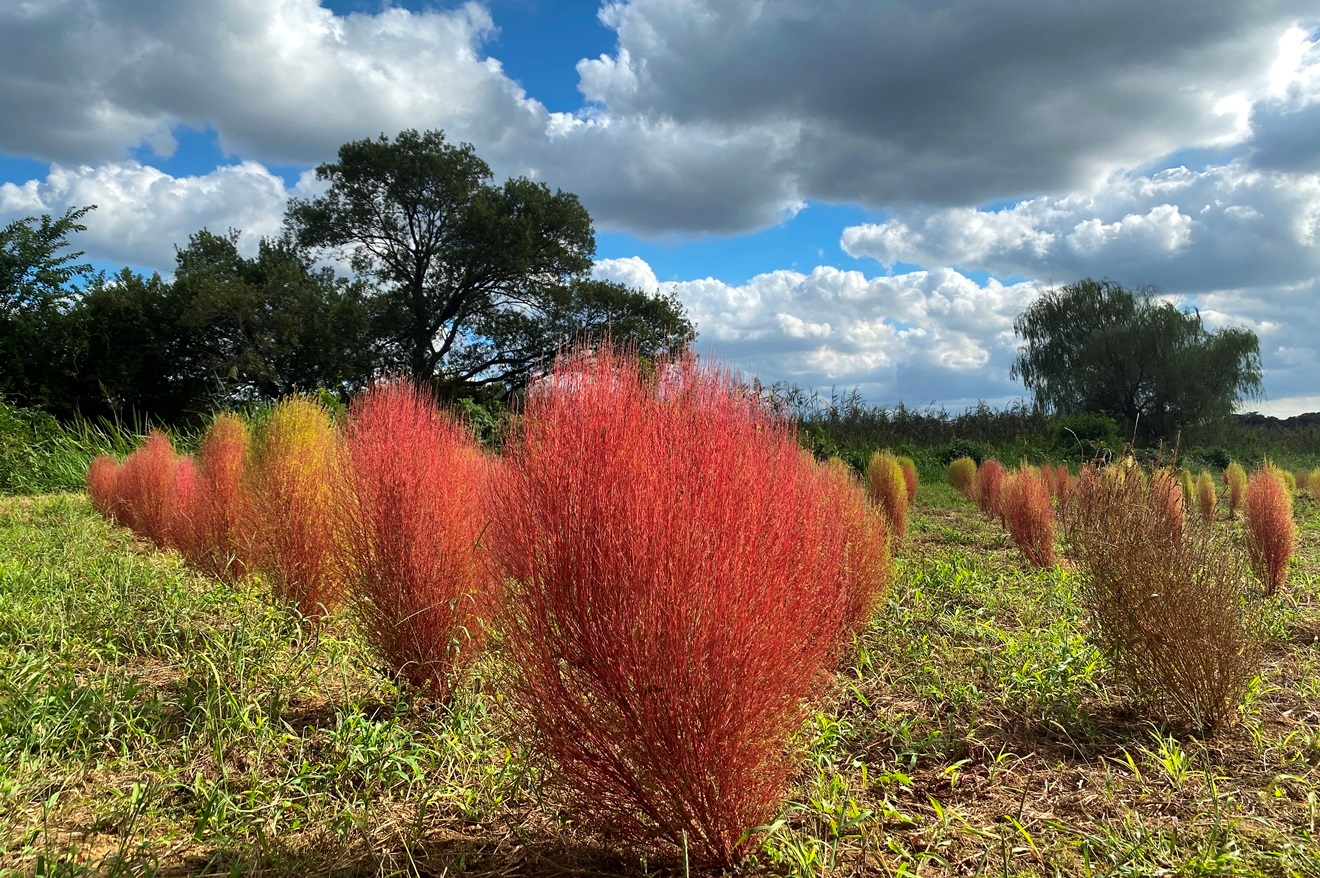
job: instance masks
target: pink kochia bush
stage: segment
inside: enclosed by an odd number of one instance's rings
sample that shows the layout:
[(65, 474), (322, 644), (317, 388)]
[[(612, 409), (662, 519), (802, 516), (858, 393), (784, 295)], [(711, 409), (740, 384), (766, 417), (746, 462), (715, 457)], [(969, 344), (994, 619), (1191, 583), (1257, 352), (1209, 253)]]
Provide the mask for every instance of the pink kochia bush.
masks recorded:
[(460, 674), (479, 652), (501, 586), (492, 557), (479, 543), (486, 526), (481, 494), (489, 466), (482, 451), (462, 424), (438, 411), (429, 397), (410, 384), (398, 381), (376, 385), (357, 398), (351, 406), (345, 441), (350, 470), (349, 512), (345, 521), (346, 544), (355, 562), (347, 593), (366, 635), (385, 662), (408, 683), (437, 697), (447, 698)]
[(1052, 567), (1054, 560), (1055, 514), (1051, 504), (1051, 492), (1045, 477), (1037, 470), (1026, 467), (1006, 478), (1003, 483), (1000, 504), (1000, 512), (1007, 530), (1030, 564), (1038, 568)]
[(694, 863), (730, 867), (750, 852), (780, 805), (798, 765), (792, 742), (816, 696), (825, 688), (865, 604), (871, 605), (885, 578), (884, 535), (857, 487), (799, 452), (791, 427), (774, 419), (724, 373), (702, 369), (686, 358), (643, 372), (633, 358), (607, 349), (561, 360), (550, 376), (529, 391), (524, 417), (506, 447), (507, 469), (492, 490), (491, 546), (507, 571), (509, 592), (502, 617), (507, 696), (531, 746), (552, 764), (583, 823), (634, 841), (664, 840), (685, 849)]
[(1244, 516), (1248, 556), (1252, 566), (1271, 595), (1286, 583), (1296, 535), (1292, 498), (1280, 471), (1267, 465), (1252, 475), (1248, 481), (1245, 493)]
[(91, 505), (104, 517), (113, 521), (118, 519), (119, 505), (117, 483), (121, 464), (111, 455), (100, 455), (93, 459), (86, 475), (86, 487)]
[(175, 519), (179, 510), (176, 501), (176, 473), (180, 458), (175, 452), (168, 436), (159, 430), (153, 430), (148, 435), (142, 445), (130, 453), (121, 464), (115, 483), (116, 507), (119, 522), (163, 548), (173, 545), (173, 531), (179, 527)]
[(250, 465), (251, 441), (245, 420), (235, 414), (223, 413), (216, 417), (203, 436), (198, 449), (194, 494), (190, 509), (190, 539), (181, 549), (188, 561), (202, 571), (221, 579), (233, 581), (241, 578), (252, 564), (256, 537), (253, 503), (247, 483)]
[(310, 619), (329, 615), (340, 603), (345, 569), (340, 533), (343, 519), (340, 513), (344, 474), (341, 443), (327, 413), (314, 399), (293, 395), (274, 406), (254, 448), (252, 483), (257, 537), (257, 564), (276, 596), (295, 605), (302, 614)]

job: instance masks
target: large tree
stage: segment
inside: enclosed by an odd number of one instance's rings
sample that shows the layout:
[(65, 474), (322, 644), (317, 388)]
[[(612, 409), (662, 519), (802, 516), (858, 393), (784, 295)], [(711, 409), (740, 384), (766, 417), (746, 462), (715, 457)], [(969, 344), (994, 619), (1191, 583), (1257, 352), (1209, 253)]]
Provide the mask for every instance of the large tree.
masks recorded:
[(69, 352), (65, 339), (68, 331), (69, 312), (79, 295), (80, 286), (94, 276), (91, 265), (80, 262), (82, 251), (70, 251), (69, 236), (86, 228), (80, 221), (94, 206), (69, 209), (57, 219), (47, 215), (16, 220), (0, 229), (0, 393), (23, 405), (41, 405), (58, 409), (68, 394)]
[(1247, 328), (1206, 329), (1197, 310), (1182, 310), (1156, 298), (1153, 288), (1127, 289), (1112, 281), (1087, 279), (1048, 292), (1020, 314), (1013, 325), (1023, 344), (1010, 373), (1032, 392), (1038, 407), (1061, 415), (1101, 411), (1150, 437), (1171, 436), (1175, 431), (1214, 425), (1226, 419), (1242, 399), (1260, 394), (1262, 374), (1258, 338)]
[[(490, 168), (468, 144), (450, 145), (441, 132), (407, 130), (392, 140), (385, 136), (343, 144), (336, 161), (318, 166), (317, 177), (329, 186), (321, 197), (290, 202), (285, 224), (301, 245), (347, 253), (356, 272), (378, 286), (372, 304), (384, 364), (458, 393), (475, 385), (497, 382), (516, 387), (536, 363), (550, 357), (561, 343), (602, 331), (601, 314), (609, 318), (616, 340), (633, 341), (644, 355), (681, 345), (693, 331), (675, 300), (649, 296), (587, 279), (595, 246), (590, 217), (576, 196), (521, 177), (494, 184)], [(634, 333), (641, 313), (647, 314), (645, 331)]]

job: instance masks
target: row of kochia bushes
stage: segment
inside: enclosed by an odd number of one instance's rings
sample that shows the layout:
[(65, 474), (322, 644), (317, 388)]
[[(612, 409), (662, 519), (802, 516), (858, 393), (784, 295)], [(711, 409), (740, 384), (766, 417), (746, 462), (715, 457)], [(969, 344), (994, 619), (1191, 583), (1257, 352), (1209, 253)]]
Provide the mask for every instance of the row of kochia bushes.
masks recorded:
[[(912, 461), (881, 452), (870, 461), (864, 485), (839, 460), (820, 465), (798, 447), (792, 426), (774, 417), (727, 374), (682, 360), (648, 368), (609, 349), (563, 359), (531, 392), (498, 457), (484, 453), (463, 426), (406, 383), (385, 382), (358, 396), (339, 425), (309, 398), (287, 399), (254, 424), (221, 414), (203, 435), (195, 458), (177, 454), (164, 434), (154, 433), (123, 461), (98, 457), (86, 476), (95, 507), (219, 578), (255, 574), (310, 620), (346, 606), (380, 656), (406, 683), (447, 698), (492, 635), (504, 655), (492, 665), (513, 721), (556, 778), (579, 824), (638, 842), (667, 841), (699, 863), (732, 866), (750, 851), (779, 808), (797, 764), (793, 744), (808, 710), (882, 596), (918, 485)], [(1089, 573), (1080, 593), (1094, 620), (1093, 634), (1139, 697), (1170, 707), (1206, 730), (1230, 716), (1258, 665), (1242, 566), (1235, 547), (1173, 515), (1166, 477), (1114, 466), (1105, 470), (1025, 469), (1016, 474), (968, 460), (951, 466), (951, 479), (1009, 527), (1033, 564), (1053, 564), (1055, 508), (1063, 511), (1070, 548)]]
[(560, 780), (579, 822), (639, 841), (667, 840), (698, 862), (729, 866), (741, 860), (777, 811), (797, 766), (792, 746), (807, 711), (882, 595), (892, 567), (885, 517), (846, 468), (819, 464), (799, 448), (792, 426), (774, 418), (724, 372), (700, 368), (690, 358), (643, 370), (634, 359), (607, 350), (563, 359), (530, 393), (499, 458), (485, 454), (464, 427), (405, 382), (379, 383), (354, 400), (339, 426), (309, 398), (283, 400), (252, 428), (236, 415), (219, 415), (203, 436), (195, 458), (177, 454), (164, 434), (154, 433), (123, 461), (98, 457), (86, 478), (95, 507), (219, 578), (255, 574), (312, 620), (346, 605), (379, 655), (408, 683), (447, 697), (490, 635), (500, 639), (499, 685), (519, 727)]
[[(1001, 522), (1030, 564), (1044, 568), (1055, 564), (1056, 530), (1061, 525), (1063, 542), (1083, 572), (1076, 595), (1090, 617), (1092, 637), (1138, 699), (1189, 721), (1198, 731), (1210, 731), (1231, 718), (1260, 668), (1260, 646), (1265, 600), (1285, 585), (1296, 536), (1292, 497), (1300, 480), (1268, 464), (1249, 476), (1239, 465), (1231, 465), (1224, 474), (1230, 519), (1242, 511), (1242, 530), (1215, 526), (1220, 496), (1213, 478), (1203, 471), (1198, 478), (1171, 468), (1143, 469), (1126, 460), (1108, 466), (1086, 465), (1075, 475), (1065, 466), (1026, 466), (1010, 472), (993, 458), (980, 464), (964, 457), (949, 464), (948, 480), (988, 516)], [(1320, 471), (1309, 485), (1320, 486)]]
[[(1190, 519), (1204, 527), (1211, 528), (1218, 517), (1220, 498), (1215, 479), (1205, 470), (1195, 479), (1187, 469), (1157, 468), (1148, 472), (1124, 460), (1112, 466), (1085, 465), (1076, 476), (1064, 465), (1027, 466), (1010, 471), (994, 458), (979, 464), (966, 457), (952, 461), (947, 472), (950, 483), (988, 516), (999, 520), (1032, 565), (1046, 568), (1055, 562), (1055, 534), (1057, 522), (1100, 491), (1115, 492), (1124, 479), (1135, 479), (1161, 511), (1162, 527), (1180, 538)], [(1230, 463), (1222, 475), (1230, 521), (1242, 514), (1244, 545), (1250, 565), (1270, 595), (1286, 583), (1296, 535), (1292, 496), (1298, 489), (1320, 489), (1320, 471), (1289, 473), (1267, 462), (1249, 476), (1239, 463)]]

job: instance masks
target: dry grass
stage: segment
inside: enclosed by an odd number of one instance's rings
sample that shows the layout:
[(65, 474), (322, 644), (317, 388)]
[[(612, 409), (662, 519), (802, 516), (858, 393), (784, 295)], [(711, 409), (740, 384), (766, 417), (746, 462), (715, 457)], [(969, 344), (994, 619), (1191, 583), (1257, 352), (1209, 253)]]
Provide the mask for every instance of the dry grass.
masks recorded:
[(1258, 673), (1256, 635), (1250, 609), (1245, 560), (1236, 544), (1224, 535), (1183, 526), (1181, 489), (1172, 473), (1160, 469), (1148, 476), (1136, 469), (1110, 468), (1101, 473), (1089, 472), (1074, 494), (1065, 518), (1070, 550), (1086, 573), (1081, 597), (1090, 615), (1098, 644), (1138, 698), (1155, 709), (1190, 722), (1198, 732), (1209, 732), (1232, 720), (1250, 681)]

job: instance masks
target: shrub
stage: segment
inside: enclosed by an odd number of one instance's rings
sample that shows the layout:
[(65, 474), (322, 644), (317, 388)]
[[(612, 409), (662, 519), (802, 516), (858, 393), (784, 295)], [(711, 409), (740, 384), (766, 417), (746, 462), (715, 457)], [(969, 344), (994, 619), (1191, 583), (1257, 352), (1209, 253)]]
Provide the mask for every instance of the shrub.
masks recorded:
[(1232, 462), (1224, 469), (1223, 476), (1224, 484), (1228, 486), (1229, 519), (1236, 519), (1247, 485), (1247, 476), (1241, 465), (1236, 462)]
[(1286, 581), (1296, 533), (1291, 494), (1280, 471), (1267, 465), (1252, 476), (1247, 486), (1244, 509), (1244, 521), (1248, 554), (1252, 567), (1270, 595), (1275, 593)]
[(896, 459), (902, 471), (907, 493), (907, 501), (909, 506), (914, 506), (919, 488), (919, 477), (915, 462), (910, 456), (900, 456)]
[(867, 486), (872, 501), (882, 512), (888, 525), (889, 532), (896, 541), (901, 541), (906, 535), (909, 492), (904, 472), (897, 458), (889, 451), (877, 451), (871, 458), (867, 468)]
[(462, 672), (480, 651), (499, 588), (498, 576), (488, 552), (479, 543), (486, 524), (482, 506), (482, 491), (487, 468), (483, 452), (463, 425), (438, 411), (428, 396), (406, 382), (393, 381), (369, 389), (351, 403), (345, 437), (353, 500), (344, 527), (354, 573), (346, 593), (374, 650), (405, 682), (436, 697), (447, 698)]
[(168, 436), (159, 430), (152, 430), (141, 445), (125, 458), (116, 481), (121, 522), (140, 535), (163, 547), (170, 545), (170, 529), (174, 525), (176, 474), (179, 459)]
[(1196, 481), (1191, 472), (1186, 468), (1181, 468), (1178, 473), (1179, 484), (1183, 495), (1183, 505), (1185, 510), (1192, 509), (1197, 500), (1196, 485)]
[(1158, 480), (1127, 476), (1097, 477), (1089, 471), (1080, 479), (1064, 520), (1070, 550), (1084, 571), (1080, 597), (1091, 619), (1093, 637), (1119, 676), (1141, 701), (1189, 720), (1206, 733), (1233, 717), (1235, 708), (1257, 670), (1259, 651), (1245, 595), (1245, 564), (1236, 546), (1209, 528), (1199, 528), (1176, 539), (1167, 524), (1167, 487)]
[(86, 476), (86, 486), (91, 504), (98, 512), (108, 519), (117, 520), (119, 516), (117, 482), (120, 469), (120, 462), (112, 455), (99, 455), (93, 459), (88, 468)]
[(1309, 489), (1313, 497), (1320, 498), (1320, 466), (1310, 471), (1308, 478)]
[(1002, 464), (993, 457), (984, 461), (977, 471), (977, 486), (976, 493), (977, 501), (983, 513), (989, 517), (998, 517), (1003, 522), (1003, 516), (1001, 510), (1001, 495), (1006, 472)]
[[(1039, 471), (1025, 468), (1003, 480), (999, 512), (1010, 535), (1031, 565), (1041, 568), (1050, 567), (1054, 565), (1054, 542), (1055, 516), (1051, 503), (1051, 494), (1046, 480)], [(982, 469), (992, 462), (987, 460)]]
[(975, 502), (976, 498), (977, 470), (977, 463), (970, 456), (963, 456), (952, 461), (948, 466), (948, 482), (967, 499)]
[(1150, 495), (1154, 503), (1155, 512), (1174, 540), (1182, 539), (1186, 523), (1186, 516), (1183, 490), (1174, 472), (1167, 468), (1159, 468), (1152, 471), (1147, 478), (1143, 469), (1131, 470), (1130, 475), (1148, 479)]
[[(793, 739), (846, 643), (864, 558), (883, 557), (883, 538), (855, 488), (848, 517), (838, 507), (845, 483), (836, 469), (822, 469), (798, 451), (791, 428), (748, 400), (727, 374), (699, 369), (691, 358), (642, 371), (635, 360), (607, 349), (559, 361), (551, 375), (528, 391), (525, 415), (511, 432), (505, 473), (492, 491), (491, 545), (506, 570), (509, 592), (502, 615), (508, 699), (534, 750), (549, 759), (582, 819), (631, 840), (659, 838), (686, 849), (696, 863), (732, 867), (751, 849), (779, 806), (796, 769)], [(864, 582), (874, 594), (884, 583)]]
[(313, 618), (326, 615), (339, 605), (344, 574), (339, 538), (340, 524), (337, 492), (343, 490), (341, 448), (327, 411), (311, 398), (296, 395), (275, 404), (255, 444), (253, 481), (258, 565), (278, 598), (293, 603), (304, 617)]
[(199, 495), (198, 484), (198, 469), (192, 456), (179, 456), (176, 460), (173, 491), (173, 511), (167, 536), (167, 545), (177, 550), (187, 558), (196, 544), (197, 534), (193, 515)]
[(1196, 482), (1196, 496), (1203, 522), (1208, 525), (1212, 524), (1215, 520), (1217, 508), (1217, 492), (1213, 478), (1208, 471), (1202, 470)]
[(230, 581), (241, 578), (253, 564), (256, 540), (255, 512), (249, 481), (251, 442), (246, 422), (234, 413), (222, 413), (215, 418), (202, 437), (197, 454), (197, 490), (191, 517), (193, 539), (184, 553), (192, 565), (217, 578)]

